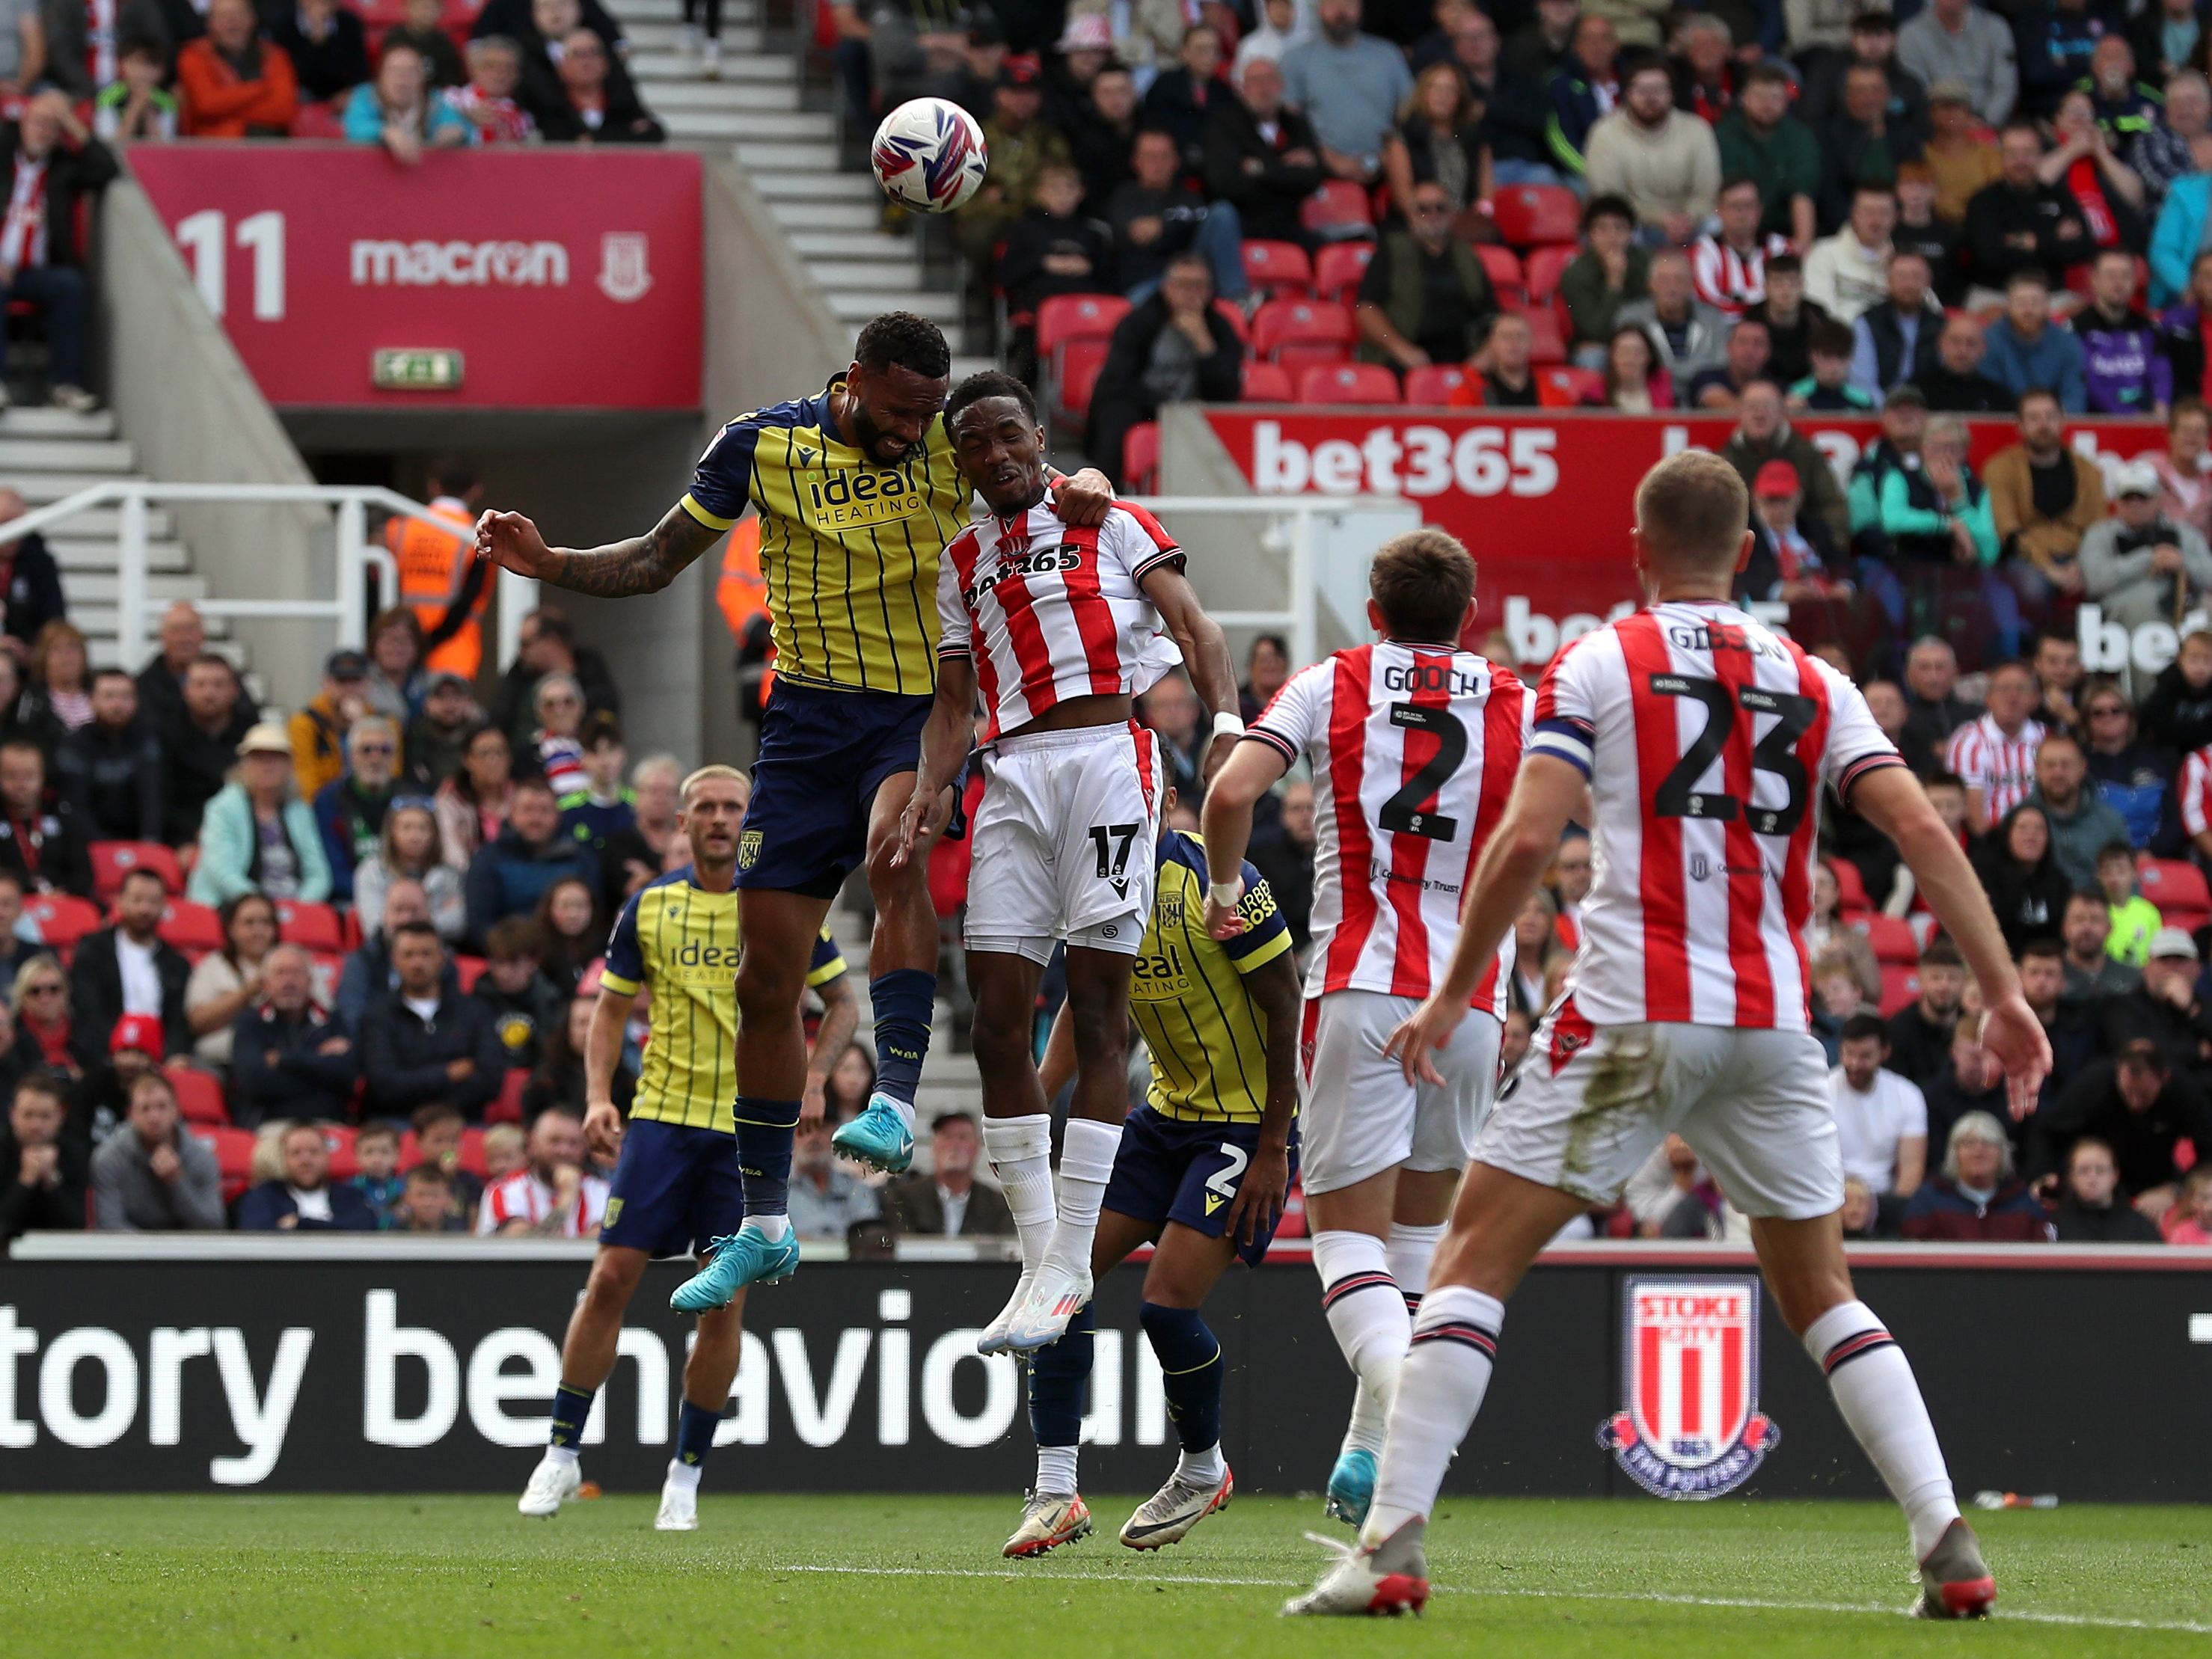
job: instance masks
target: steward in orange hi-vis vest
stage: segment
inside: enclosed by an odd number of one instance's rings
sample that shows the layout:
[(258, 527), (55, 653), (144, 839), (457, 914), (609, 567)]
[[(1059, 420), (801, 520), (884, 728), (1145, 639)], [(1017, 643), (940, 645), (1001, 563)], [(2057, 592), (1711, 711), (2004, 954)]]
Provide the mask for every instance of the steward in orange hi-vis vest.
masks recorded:
[(474, 497), (478, 491), (473, 471), (455, 463), (443, 464), (429, 481), (433, 494), (427, 515), (393, 518), (386, 527), (386, 541), (397, 562), (400, 602), (414, 613), (425, 635), (427, 669), (431, 672), (451, 672), (473, 683), (480, 669), (483, 649), (480, 621), (489, 596), (489, 567), (474, 557)]

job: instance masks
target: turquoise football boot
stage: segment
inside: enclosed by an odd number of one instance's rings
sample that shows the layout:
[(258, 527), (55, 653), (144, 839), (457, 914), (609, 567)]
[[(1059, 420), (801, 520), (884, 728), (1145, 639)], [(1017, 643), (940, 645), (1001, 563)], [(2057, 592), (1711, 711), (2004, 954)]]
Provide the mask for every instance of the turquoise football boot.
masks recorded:
[(1362, 1447), (1342, 1451), (1332, 1471), (1326, 1491), (1325, 1516), (1358, 1528), (1363, 1524), (1370, 1505), (1376, 1478), (1376, 1464), (1374, 1454)]
[(837, 1129), (833, 1136), (833, 1147), (846, 1157), (894, 1176), (904, 1173), (910, 1165), (915, 1143), (896, 1103), (887, 1095), (877, 1091), (860, 1115)]
[(752, 1284), (774, 1284), (791, 1278), (801, 1258), (796, 1234), (787, 1228), (781, 1241), (772, 1241), (758, 1228), (745, 1225), (736, 1234), (714, 1239), (714, 1253), (705, 1267), (672, 1293), (670, 1308), (681, 1313), (702, 1314), (727, 1307), (741, 1288)]

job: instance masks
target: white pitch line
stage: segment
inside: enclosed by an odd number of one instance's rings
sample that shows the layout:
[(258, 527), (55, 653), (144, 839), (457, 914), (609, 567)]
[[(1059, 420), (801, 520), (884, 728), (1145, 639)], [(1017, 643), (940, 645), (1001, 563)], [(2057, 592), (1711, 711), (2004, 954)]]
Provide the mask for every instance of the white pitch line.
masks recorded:
[[(1569, 1591), (1505, 1588), (1480, 1588), (1437, 1584), (1431, 1587), (1441, 1593), (1497, 1598), (1642, 1602), (1713, 1607), (1900, 1617), (1909, 1614), (1909, 1608), (1873, 1604), (1820, 1603), (1641, 1592)], [(2212, 1623), (2148, 1620), (2008, 1608), (1996, 1614), (1999, 1620), (2084, 1627), (2212, 1635)], [(847, 1566), (816, 1564), (783, 1565), (774, 1571), (831, 1575), (1018, 1580), (1027, 1575), (1021, 1567), (1001, 1570)], [(1142, 1574), (1145, 1582), (1208, 1587), (1309, 1588), (1307, 1582), (1262, 1578)], [(1060, 1582), (1077, 1577), (1097, 1583), (1121, 1582), (1094, 1572), (1065, 1575)]]

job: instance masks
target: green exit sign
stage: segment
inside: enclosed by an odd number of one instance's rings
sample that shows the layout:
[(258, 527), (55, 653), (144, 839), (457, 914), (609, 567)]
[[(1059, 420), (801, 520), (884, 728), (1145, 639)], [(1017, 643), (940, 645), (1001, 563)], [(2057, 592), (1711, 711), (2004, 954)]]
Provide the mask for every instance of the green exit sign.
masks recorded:
[(465, 370), (463, 353), (451, 349), (383, 349), (375, 350), (373, 358), (373, 383), (377, 389), (446, 391), (457, 390), (462, 386)]

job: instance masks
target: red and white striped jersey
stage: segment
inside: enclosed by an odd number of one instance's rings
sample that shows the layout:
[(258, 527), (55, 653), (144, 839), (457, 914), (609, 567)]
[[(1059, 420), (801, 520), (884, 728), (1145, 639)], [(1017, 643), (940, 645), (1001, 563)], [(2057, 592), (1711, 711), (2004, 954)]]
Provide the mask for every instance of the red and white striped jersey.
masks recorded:
[(1670, 1022), (1808, 1031), (1809, 974), (1802, 938), (1810, 914), (1820, 790), (1826, 783), (1844, 793), (1870, 769), (1904, 763), (1853, 684), (1729, 603), (1664, 603), (1581, 638), (1555, 660), (1540, 686), (1530, 752), (1568, 761), (1591, 780), (1594, 884), (1582, 907), (1582, 943), (1566, 982), (1580, 1012), (1595, 1024)]
[[(1445, 973), (1458, 937), (1462, 896), (1481, 849), (1504, 810), (1528, 738), (1532, 700), (1519, 678), (1473, 653), (1444, 646), (1385, 642), (1340, 652), (1291, 678), (1247, 732), (1293, 762), (1304, 756), (1312, 763), (1317, 841), (1308, 996), (1352, 988), (1422, 999)], [(1514, 947), (1509, 935), (1470, 1005), (1504, 1018)]]
[(1139, 508), (1116, 502), (1097, 528), (1076, 528), (1060, 520), (1048, 497), (1007, 520), (991, 516), (971, 525), (947, 546), (939, 567), (938, 596), (942, 628), (939, 657), (972, 657), (991, 720), (988, 737), (1015, 731), (1066, 699), (1091, 695), (1140, 694), (1181, 663), (1181, 654), (1139, 585), (1144, 575), (1166, 564), (1181, 569), (1184, 554), (1154, 517)]
[(1732, 317), (1741, 316), (1746, 308), (1764, 300), (1764, 266), (1767, 258), (1791, 251), (1788, 238), (1771, 233), (1759, 241), (1747, 259), (1715, 234), (1700, 238), (1690, 249), (1694, 287), (1698, 296)]
[(2034, 787), (2035, 757), (2046, 730), (2036, 719), (2026, 720), (2016, 737), (2007, 738), (1990, 714), (1985, 714), (1954, 730), (1945, 749), (1945, 767), (1970, 787), (1984, 791), (1989, 821), (1993, 823), (2026, 799)]
[[(508, 1221), (523, 1220), (534, 1225), (543, 1222), (555, 1209), (557, 1197), (553, 1188), (526, 1166), (488, 1187), (483, 1193), (476, 1231), (479, 1235), (495, 1235)], [(598, 1231), (611, 1191), (608, 1181), (589, 1174), (582, 1177), (579, 1200), (563, 1224), (561, 1237), (582, 1238)]]
[(2212, 827), (2212, 745), (2196, 750), (2185, 758), (2179, 778), (2179, 811), (2185, 830), (2193, 840)]

